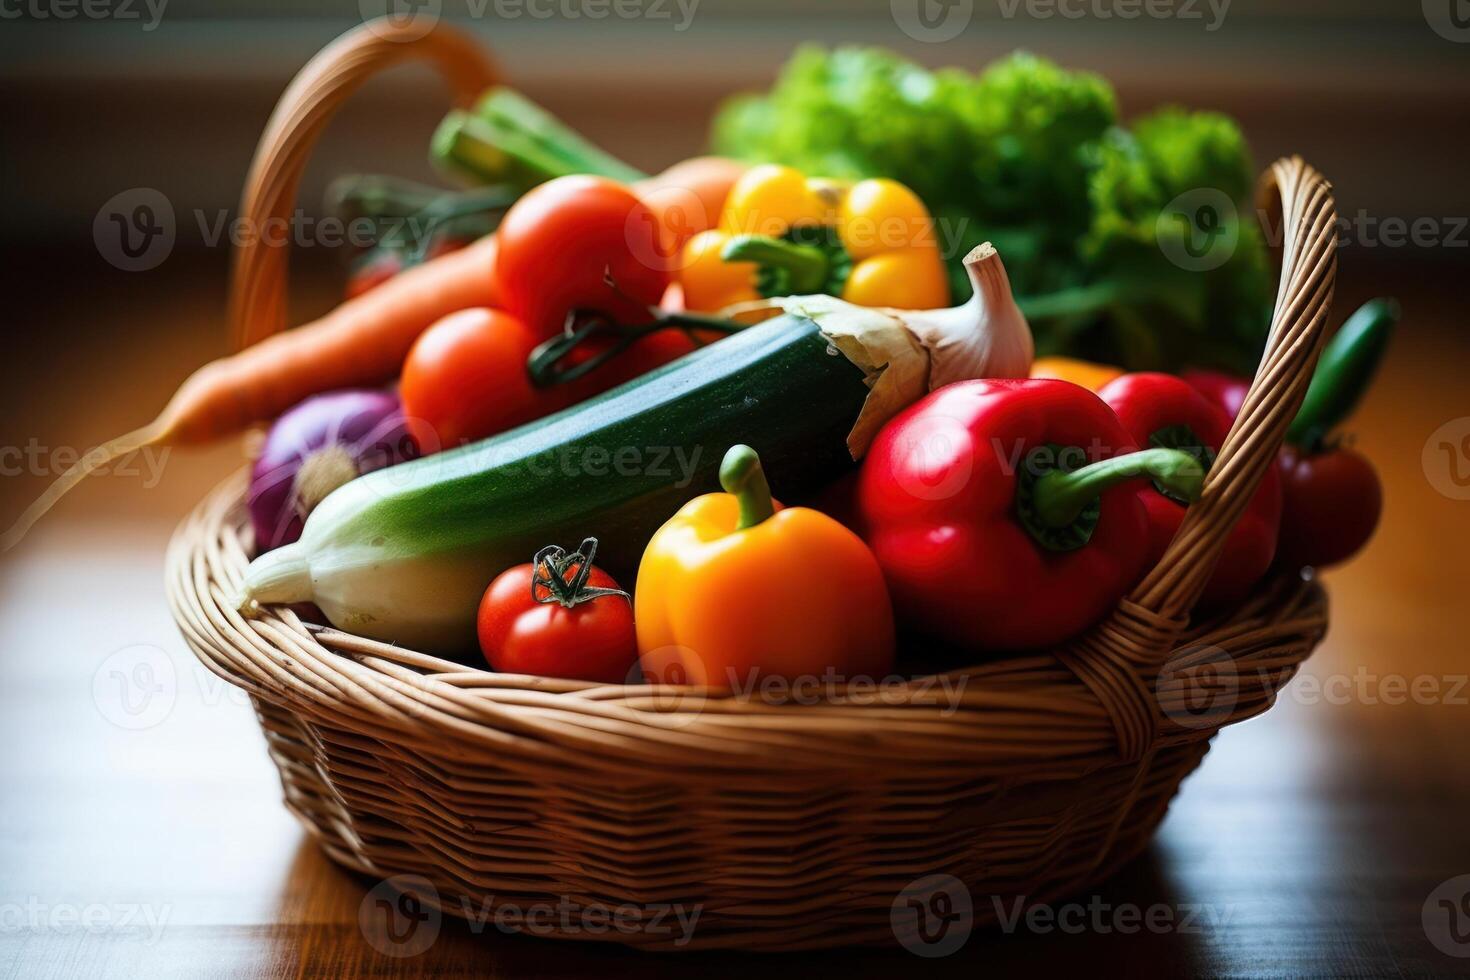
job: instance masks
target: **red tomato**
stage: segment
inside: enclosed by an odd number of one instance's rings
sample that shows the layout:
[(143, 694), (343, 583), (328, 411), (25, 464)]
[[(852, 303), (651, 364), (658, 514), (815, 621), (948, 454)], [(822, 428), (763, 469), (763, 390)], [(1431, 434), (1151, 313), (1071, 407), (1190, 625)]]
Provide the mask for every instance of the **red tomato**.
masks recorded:
[(546, 390), (534, 388), (526, 371), (526, 361), (538, 341), (522, 321), (503, 312), (486, 308), (472, 308), (444, 316), (417, 339), (404, 364), (401, 382), (403, 409), (424, 451), (474, 441), (540, 417), (563, 406), (567, 394), (554, 388)]
[(1372, 464), (1356, 451), (1340, 448), (1309, 456), (1287, 445), (1278, 458), (1283, 490), (1283, 510), (1277, 559), (1292, 569), (1308, 566), (1321, 568), (1340, 563), (1355, 554), (1369, 539), (1377, 525), (1382, 509), (1382, 488)]
[[(578, 175), (558, 178), (532, 189), (513, 205), (498, 228), (499, 249), (496, 268), (504, 308), (522, 319), (541, 340), (562, 330), (568, 311), (576, 309), (600, 312), (625, 325), (648, 322), (648, 308), (659, 303), (668, 285), (667, 258), (669, 251), (664, 231), (652, 211), (627, 187), (605, 178)], [(607, 285), (609, 275), (617, 288)]]
[[(530, 593), (535, 567), (530, 563), (513, 567), (497, 577), (484, 594), (478, 613), (477, 626), (480, 645), (488, 663), (497, 671), (609, 683), (627, 682), (638, 657), (631, 602), (623, 595), (603, 595), (577, 602), (570, 609), (558, 602), (537, 603)], [(589, 587), (617, 589), (616, 581), (594, 566), (586, 583)], [(563, 575), (570, 582), (576, 568), (568, 568)], [(539, 594), (548, 595), (550, 591), (540, 587)]]

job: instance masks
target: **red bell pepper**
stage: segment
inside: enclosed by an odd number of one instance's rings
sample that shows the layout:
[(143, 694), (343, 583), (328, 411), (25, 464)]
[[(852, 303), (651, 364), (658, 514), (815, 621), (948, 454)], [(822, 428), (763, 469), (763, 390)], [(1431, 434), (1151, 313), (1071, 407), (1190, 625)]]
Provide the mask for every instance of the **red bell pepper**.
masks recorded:
[(1251, 379), (1224, 372), (1205, 369), (1187, 369), (1179, 375), (1213, 405), (1221, 409), (1232, 420), (1238, 415), (1250, 386)]
[[(1168, 447), (1194, 454), (1208, 469), (1230, 429), (1232, 418), (1180, 377), (1157, 373), (1139, 373), (1122, 376), (1105, 386), (1098, 394), (1114, 411), (1131, 437), (1140, 445)], [(1269, 469), (1226, 542), (1225, 547), (1201, 598), (1207, 604), (1234, 602), (1245, 597), (1268, 569), (1276, 552), (1282, 507), (1280, 479), (1274, 467)], [(1151, 561), (1159, 560), (1183, 521), (1185, 504), (1155, 486), (1143, 495), (1150, 517)]]
[(1197, 497), (1204, 475), (1195, 458), (1172, 448), (1139, 451), (1110, 409), (1093, 393), (1069, 382), (1047, 379), (966, 381), (940, 388), (898, 415), (876, 438), (863, 464), (858, 487), (859, 522), (883, 569), (899, 615), (909, 627), (975, 649), (1021, 649), (1054, 644), (1076, 634), (1106, 614), (1146, 568), (1151, 548), (1142, 476), (1149, 476), (1189, 500)]

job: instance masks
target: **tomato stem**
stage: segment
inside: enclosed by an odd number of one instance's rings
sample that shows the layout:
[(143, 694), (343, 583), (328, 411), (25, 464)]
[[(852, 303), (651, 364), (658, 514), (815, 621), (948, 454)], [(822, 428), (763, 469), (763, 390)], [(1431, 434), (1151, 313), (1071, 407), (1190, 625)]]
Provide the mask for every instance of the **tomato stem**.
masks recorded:
[(598, 543), (596, 537), (587, 537), (577, 550), (570, 553), (560, 546), (552, 545), (543, 548), (534, 556), (531, 589), (532, 601), (541, 604), (558, 604), (569, 610), (580, 603), (606, 595), (617, 595), (631, 601), (629, 594), (621, 589), (591, 587), (586, 584), (591, 572)]
[[(528, 357), (527, 371), (534, 386), (541, 388), (577, 380), (623, 352), (644, 337), (665, 329), (679, 329), (698, 340), (693, 330), (709, 330), (729, 334), (744, 328), (739, 322), (706, 315), (654, 311), (655, 319), (650, 323), (634, 326), (622, 326), (595, 312), (572, 309), (568, 314), (563, 332), (537, 346)], [(561, 363), (578, 348), (595, 338), (609, 335), (614, 339), (605, 349), (571, 367), (561, 368)]]

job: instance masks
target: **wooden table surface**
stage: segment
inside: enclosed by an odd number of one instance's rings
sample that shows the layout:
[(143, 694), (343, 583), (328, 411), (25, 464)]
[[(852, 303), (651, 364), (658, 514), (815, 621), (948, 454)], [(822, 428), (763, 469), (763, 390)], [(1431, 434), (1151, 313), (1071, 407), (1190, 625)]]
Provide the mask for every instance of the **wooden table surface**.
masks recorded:
[[(173, 522), (242, 456), (238, 445), (150, 460), (162, 468), (95, 478), (0, 564), (0, 780), (0, 972), (7, 976), (414, 976), (423, 974), (546, 977), (584, 975), (803, 975), (831, 969), (859, 976), (937, 974), (993, 976), (1066, 970), (1108, 975), (1440, 976), (1470, 973), (1470, 876), (1470, 852), (1470, 699), (1465, 555), (1470, 552), (1470, 442), (1470, 384), (1458, 273), (1435, 272), (1357, 256), (1345, 259), (1340, 308), (1394, 289), (1409, 312), (1382, 379), (1353, 429), (1384, 475), (1388, 508), (1380, 534), (1365, 556), (1328, 576), (1334, 619), (1328, 639), (1270, 714), (1221, 734), (1201, 771), (1187, 782), (1151, 852), (1089, 896), (1067, 929), (978, 934), (945, 960), (865, 952), (796, 957), (664, 957), (485, 933), (446, 920), (434, 945), (417, 958), (383, 957), (362, 940), (356, 918), (370, 883), (329, 863), (282, 807), (278, 784), (247, 702), (196, 664), (163, 603), (162, 556)], [(93, 257), (77, 266), (90, 277), (87, 289), (28, 290), (13, 322), (24, 326), (0, 403), (1, 446), (34, 446), (24, 472), (0, 481), (0, 515), (7, 523), (66, 446), (84, 447), (147, 416), (191, 365), (222, 349), (220, 260), (177, 257), (152, 277), (111, 273)], [(1171, 928), (1124, 933), (1110, 926), (1127, 907), (1162, 908)], [(301, 302), (322, 304), (331, 285), (323, 277)], [(1461, 903), (1453, 921), (1439, 899)]]

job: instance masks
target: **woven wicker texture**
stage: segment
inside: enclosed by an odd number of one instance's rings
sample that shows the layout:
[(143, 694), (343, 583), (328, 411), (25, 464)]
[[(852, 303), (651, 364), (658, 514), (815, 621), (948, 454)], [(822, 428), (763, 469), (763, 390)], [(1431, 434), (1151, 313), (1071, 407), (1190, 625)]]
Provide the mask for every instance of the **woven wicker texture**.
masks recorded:
[[(1144, 849), (1182, 779), (1198, 765), (1215, 730), (1266, 710), (1326, 629), (1325, 596), (1315, 583), (1279, 577), (1229, 613), (1192, 623), (1189, 613), (1233, 525), (1272, 459), (1303, 396), (1320, 348), (1335, 275), (1333, 203), (1327, 181), (1298, 158), (1276, 162), (1262, 181), (1262, 209), (1281, 215), (1282, 277), (1266, 355), (1239, 418), (1168, 553), (1108, 619), (1064, 650), (1018, 656), (871, 689), (747, 694), (642, 685), (597, 685), (484, 671), (307, 624), (286, 608), (246, 621), (229, 604), (251, 552), (241, 475), (226, 482), (183, 523), (170, 546), (167, 590), (180, 629), (207, 668), (251, 693), (291, 809), (337, 861), (375, 876), (422, 875), (451, 915), (562, 904), (577, 908), (635, 907), (650, 923), (666, 903), (701, 910), (692, 938), (660, 928), (597, 931), (551, 926), (551, 934), (661, 948), (739, 947), (779, 950), (904, 940), (914, 918), (893, 915), (894, 899), (918, 878), (951, 874), (969, 887), (978, 924), (994, 919), (990, 896), (1044, 901), (1088, 886)], [(294, 127), (315, 131), (352, 86), (298, 82), (284, 96), (257, 158), (245, 199), (287, 207), (301, 168), (276, 159), (303, 153)], [(240, 329), (244, 339), (279, 329), (284, 256), (238, 261), (236, 296), (267, 297)], [(386, 42), (382, 25), (334, 43), (303, 71), (301, 79), (340, 78), (342, 63), (355, 65), (353, 78), (395, 59), (361, 54)], [(452, 77), (483, 80), (485, 62), (441, 27), (426, 42)]]

